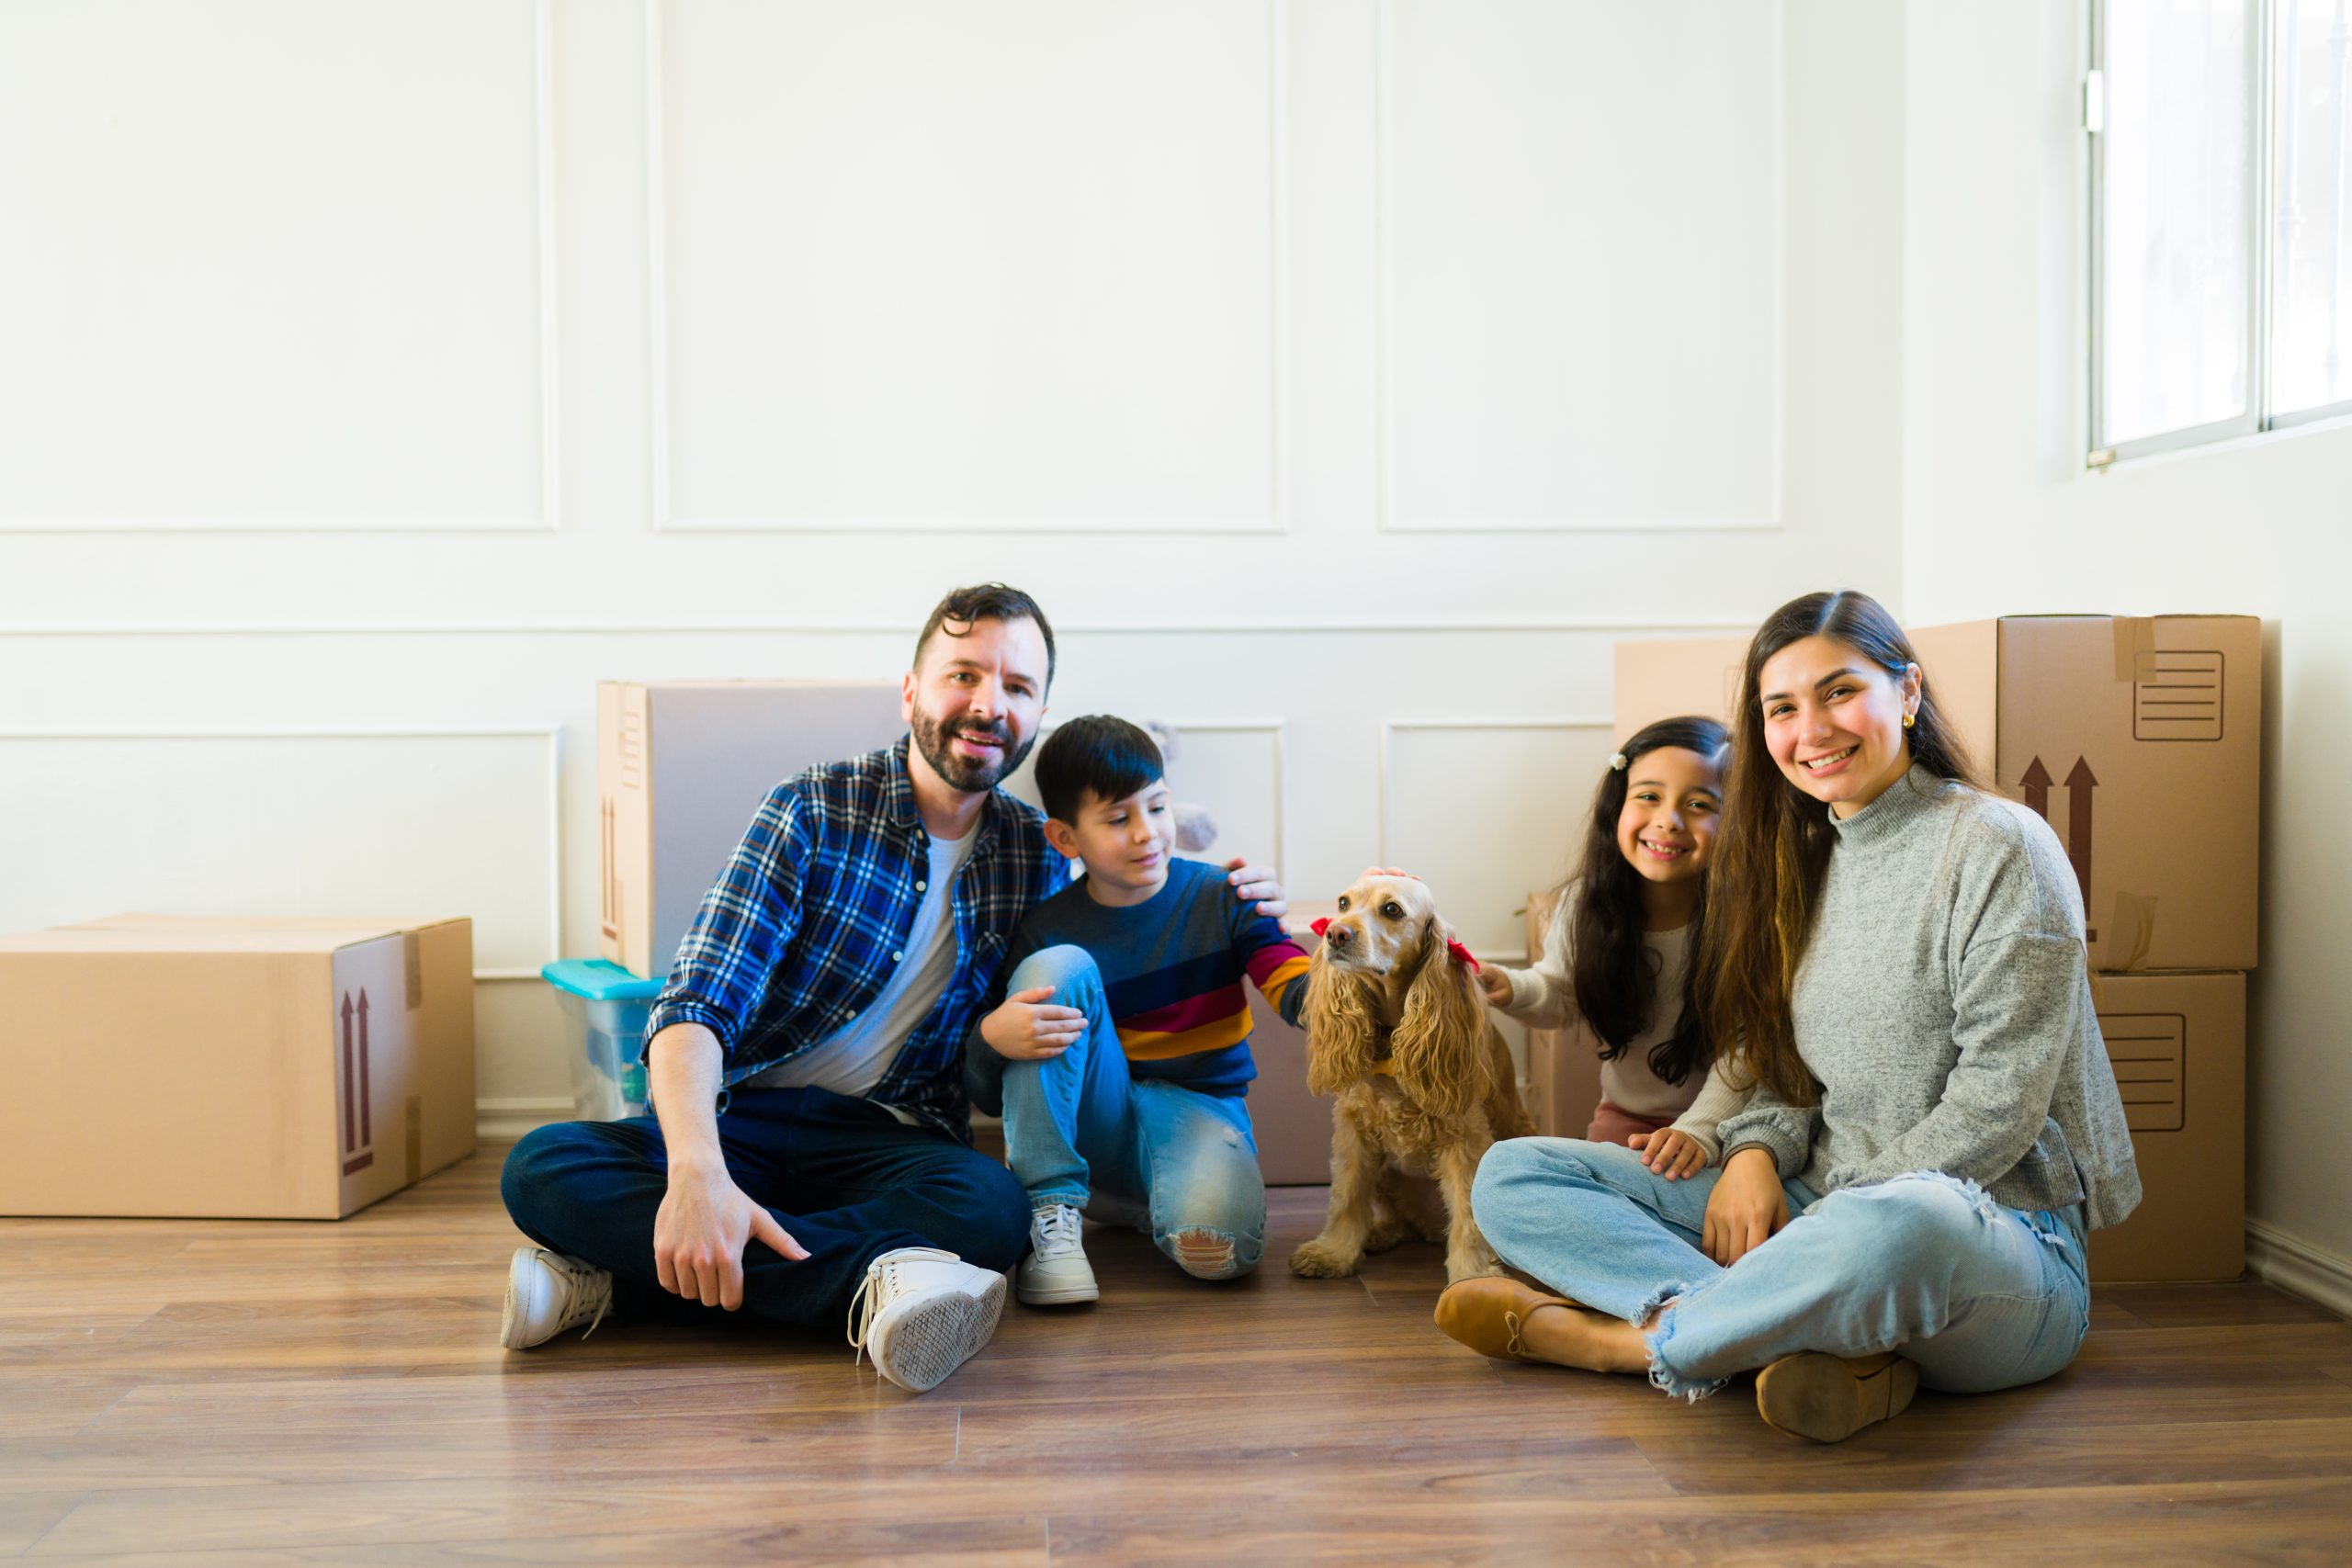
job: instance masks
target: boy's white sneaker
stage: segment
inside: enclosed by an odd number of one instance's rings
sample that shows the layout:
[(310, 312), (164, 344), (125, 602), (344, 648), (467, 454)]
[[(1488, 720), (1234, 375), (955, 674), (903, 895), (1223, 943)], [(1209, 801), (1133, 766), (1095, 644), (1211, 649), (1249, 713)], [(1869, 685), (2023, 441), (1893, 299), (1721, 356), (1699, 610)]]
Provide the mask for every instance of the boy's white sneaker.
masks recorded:
[(940, 1382), (989, 1341), (1000, 1320), (1007, 1284), (1003, 1275), (963, 1262), (956, 1254), (937, 1248), (908, 1247), (883, 1254), (868, 1264), (865, 1278), (851, 1305), (850, 1342), (871, 1358), (881, 1375), (910, 1392), (922, 1393)]
[(542, 1247), (524, 1247), (513, 1253), (504, 1300), (500, 1341), (503, 1348), (517, 1350), (530, 1348), (585, 1321), (591, 1332), (610, 1309), (612, 1277), (608, 1270)]
[(1034, 1210), (1030, 1253), (1017, 1269), (1017, 1295), (1025, 1305), (1043, 1306), (1080, 1303), (1098, 1300), (1100, 1289), (1082, 1246), (1080, 1211), (1067, 1203), (1051, 1203)]

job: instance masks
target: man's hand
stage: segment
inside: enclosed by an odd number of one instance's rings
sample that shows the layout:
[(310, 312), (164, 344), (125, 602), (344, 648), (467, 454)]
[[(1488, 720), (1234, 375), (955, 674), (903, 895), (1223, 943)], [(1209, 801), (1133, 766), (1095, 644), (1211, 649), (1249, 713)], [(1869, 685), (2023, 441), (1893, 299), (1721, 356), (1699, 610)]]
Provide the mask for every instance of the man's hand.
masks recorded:
[(1076, 1042), (1085, 1026), (1085, 1014), (1080, 1010), (1046, 1003), (1055, 988), (1038, 986), (1015, 994), (984, 1018), (980, 1025), (981, 1037), (1000, 1056), (1015, 1061), (1047, 1060), (1059, 1055)]
[(1727, 1161), (1709, 1199), (1702, 1227), (1702, 1250), (1713, 1260), (1726, 1268), (1786, 1225), (1789, 1218), (1785, 1196), (1772, 1156), (1763, 1147), (1748, 1147), (1736, 1152)]
[(671, 1166), (668, 1189), (654, 1223), (654, 1249), (661, 1287), (686, 1299), (736, 1312), (743, 1300), (742, 1255), (749, 1239), (757, 1239), (788, 1260), (798, 1261), (809, 1256), (766, 1209), (753, 1202), (733, 1182), (724, 1169)]
[(1690, 1176), (1704, 1167), (1708, 1159), (1706, 1146), (1690, 1134), (1670, 1127), (1648, 1133), (1629, 1135), (1628, 1144), (1632, 1149), (1644, 1152), (1644, 1166), (1670, 1182)]
[(1245, 858), (1237, 856), (1227, 861), (1228, 883), (1236, 891), (1237, 897), (1245, 901), (1254, 900), (1259, 914), (1279, 920), (1286, 914), (1288, 907), (1283, 890), (1271, 869), (1250, 864)]

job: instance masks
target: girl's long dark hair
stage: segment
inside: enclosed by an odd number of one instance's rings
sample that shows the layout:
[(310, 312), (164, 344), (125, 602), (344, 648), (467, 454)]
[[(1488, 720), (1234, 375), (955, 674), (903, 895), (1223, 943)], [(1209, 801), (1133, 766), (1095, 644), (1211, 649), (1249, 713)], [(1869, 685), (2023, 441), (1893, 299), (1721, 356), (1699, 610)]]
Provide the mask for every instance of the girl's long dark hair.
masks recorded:
[[(1900, 626), (1879, 603), (1858, 591), (1810, 593), (1783, 605), (1763, 622), (1746, 654), (1737, 698), (1725, 818), (1714, 852), (1709, 949), (1694, 959), (1699, 1004), (1712, 1039), (1724, 1042), (1736, 1082), (1762, 1083), (1789, 1104), (1810, 1105), (1817, 1096), (1814, 1079), (1796, 1050), (1792, 1008), (1794, 980), (1835, 840), (1827, 808), (1784, 776), (1766, 749), (1759, 697), (1761, 669), (1780, 650), (1810, 636), (1827, 637), (1898, 680), (1917, 658)], [(1941, 778), (1974, 784), (1976, 776), (1962, 744), (1923, 673), (1915, 723), (1904, 733), (1910, 761)]]
[[(1657, 978), (1645, 944), (1644, 878), (1617, 847), (1617, 824), (1628, 795), (1634, 763), (1649, 751), (1676, 747), (1715, 759), (1730, 739), (1724, 726), (1710, 718), (1682, 716), (1649, 724), (1621, 748), (1628, 766), (1608, 772), (1595, 792), (1577, 876), (1563, 895), (1569, 899), (1573, 987), (1579, 1012), (1601, 1042), (1601, 1059), (1613, 1060), (1623, 1055), (1670, 999), (1657, 995)], [(1692, 990), (1705, 920), (1705, 872), (1700, 872), (1700, 898), (1688, 932), (1688, 964), (1673, 1033), (1652, 1047), (1648, 1059), (1652, 1071), (1667, 1083), (1680, 1084), (1713, 1063), (1710, 1036)]]

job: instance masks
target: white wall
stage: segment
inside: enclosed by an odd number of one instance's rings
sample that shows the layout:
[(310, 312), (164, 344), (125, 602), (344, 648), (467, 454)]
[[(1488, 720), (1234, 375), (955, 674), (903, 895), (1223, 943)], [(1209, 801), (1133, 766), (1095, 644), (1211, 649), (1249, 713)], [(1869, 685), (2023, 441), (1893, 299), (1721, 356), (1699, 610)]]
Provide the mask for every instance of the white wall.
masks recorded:
[(2091, 473), (2083, 468), (2081, 250), (2083, 145), (2075, 107), (2082, 60), (2076, 7), (2021, 0), (1962, 6), (1914, 0), (1907, 14), (1905, 321), (1906, 430), (1904, 581), (1909, 615), (1928, 622), (2019, 610), (2257, 613), (2271, 622), (2265, 677), (2261, 966), (2252, 980), (2249, 1076), (2250, 1216), (2293, 1241), (2352, 1260), (2352, 1190), (2343, 1157), (2345, 1116), (2352, 1111), (2352, 819), (2341, 801), (2352, 767), (2352, 636), (2343, 609), (2352, 550), (2352, 427), (2311, 427)]
[(1001, 576), (1039, 594), (1064, 638), (1058, 714), (1109, 708), (1202, 727), (1184, 793), (1263, 829), (1293, 890), (1327, 897), (1370, 860), (1415, 863), (1482, 950), (1518, 953), (1517, 896), (1560, 874), (1576, 813), (1608, 750), (1609, 644), (1619, 636), (1744, 626), (1789, 594), (1831, 581), (1900, 591), (1902, 15), (1870, 1), (1010, 0), (753, 5), (735, 0), (51, 0), (0, 14), (0, 929), (126, 908), (469, 911), (477, 918), (484, 1108), (505, 1119), (549, 1114), (567, 1094), (565, 1047), (535, 968), (594, 947), (594, 681), (605, 676), (896, 676), (922, 613), (949, 584)]

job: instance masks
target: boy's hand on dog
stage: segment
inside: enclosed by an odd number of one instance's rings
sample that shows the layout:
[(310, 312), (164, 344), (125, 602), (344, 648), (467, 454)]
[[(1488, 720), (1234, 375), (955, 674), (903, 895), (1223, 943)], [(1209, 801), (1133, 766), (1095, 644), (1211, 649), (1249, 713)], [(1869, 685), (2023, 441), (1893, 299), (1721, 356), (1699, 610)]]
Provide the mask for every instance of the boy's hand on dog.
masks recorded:
[(1001, 1056), (1009, 1060), (1048, 1060), (1060, 1055), (1077, 1041), (1085, 1025), (1085, 1014), (1079, 1010), (1046, 1002), (1054, 993), (1052, 987), (1039, 987), (1015, 993), (983, 1020), (979, 1031), (984, 1041)]
[(1250, 864), (1244, 857), (1237, 856), (1225, 862), (1228, 883), (1240, 901), (1255, 903), (1257, 914), (1279, 920), (1289, 911), (1285, 893), (1272, 869)]
[(1713, 1260), (1727, 1268), (1788, 1224), (1786, 1198), (1771, 1155), (1760, 1146), (1741, 1150), (1727, 1161), (1708, 1201), (1702, 1229), (1702, 1250)]
[(1693, 1175), (1709, 1161), (1706, 1147), (1691, 1135), (1671, 1127), (1628, 1136), (1628, 1146), (1644, 1154), (1644, 1167), (1667, 1180), (1673, 1181)]
[(749, 1199), (723, 1168), (705, 1172), (673, 1166), (665, 1196), (657, 1213), (653, 1234), (658, 1279), (662, 1288), (684, 1298), (734, 1312), (743, 1301), (742, 1255), (749, 1241), (755, 1238), (789, 1261), (804, 1260), (808, 1254), (779, 1224), (773, 1213)]

